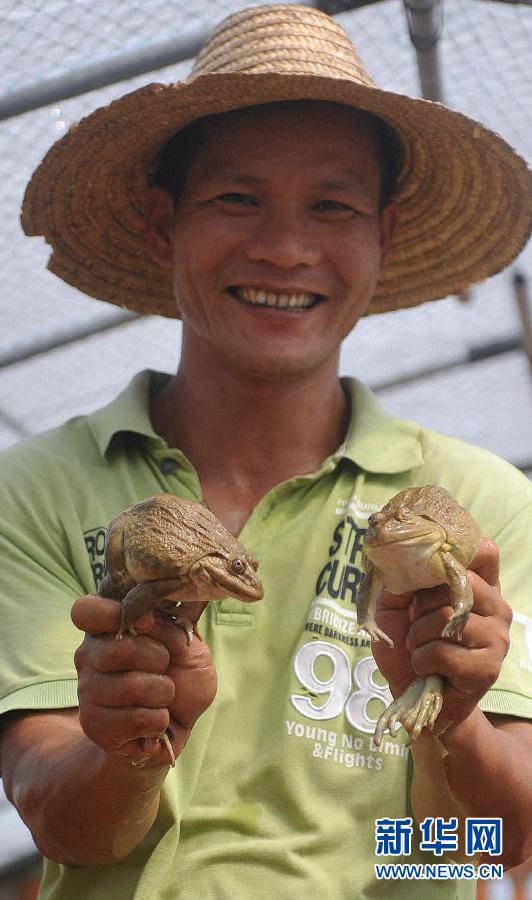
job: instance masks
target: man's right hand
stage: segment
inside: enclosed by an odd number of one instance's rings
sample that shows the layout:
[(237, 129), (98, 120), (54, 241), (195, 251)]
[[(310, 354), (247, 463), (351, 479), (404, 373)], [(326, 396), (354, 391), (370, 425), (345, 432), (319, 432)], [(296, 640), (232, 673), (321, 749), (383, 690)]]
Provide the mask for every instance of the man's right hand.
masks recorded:
[(85, 636), (75, 655), (78, 673), (79, 709), (21, 710), (6, 718), (0, 737), (0, 761), (6, 794), (30, 829), (38, 849), (47, 857), (65, 865), (82, 866), (111, 864), (126, 858), (146, 835), (156, 819), (160, 801), (160, 791), (170, 761), (168, 751), (156, 737), (170, 727), (174, 754), (180, 753), (198, 717), (207, 709), (216, 694), (216, 676), (208, 646), (195, 636), (189, 646), (183, 629), (150, 613), (135, 622), (140, 636), (115, 639), (120, 623), (120, 603), (91, 594), (76, 601), (72, 609), (72, 620)]
[(168, 765), (170, 761), (165, 745), (156, 738), (168, 728), (175, 756), (180, 754), (195, 722), (213, 701), (216, 691), (216, 674), (207, 644), (195, 636), (189, 646), (184, 629), (152, 613), (144, 614), (134, 625), (139, 637), (126, 635), (120, 640), (114, 639), (120, 627), (120, 602), (89, 594), (78, 599), (72, 609), (72, 619), (77, 628), (85, 632), (85, 638), (74, 655), (78, 674), (79, 720), (85, 734), (108, 754), (126, 759), (131, 763), (151, 767)]

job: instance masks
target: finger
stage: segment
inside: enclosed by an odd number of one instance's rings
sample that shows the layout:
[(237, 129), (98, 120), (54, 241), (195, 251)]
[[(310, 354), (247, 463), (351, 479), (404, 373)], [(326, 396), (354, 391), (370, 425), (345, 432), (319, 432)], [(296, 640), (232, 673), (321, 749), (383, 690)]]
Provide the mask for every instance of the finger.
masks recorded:
[(174, 698), (175, 687), (173, 681), (168, 676), (138, 671), (131, 671), (124, 673), (117, 673), (109, 674), (95, 673), (89, 678), (80, 678), (78, 689), (80, 704), (87, 702), (88, 705), (106, 708), (131, 707), (142, 707), (152, 709), (167, 708)]
[(448, 585), (444, 584), (435, 587), (426, 589), (418, 590), (411, 598), (408, 611), (410, 621), (413, 622), (421, 616), (424, 616), (442, 607), (452, 607), (452, 600), (450, 591)]
[(135, 742), (142, 738), (150, 737), (162, 734), (168, 726), (170, 719), (167, 708), (150, 709), (146, 707), (135, 707), (111, 708), (92, 706), (86, 709), (80, 706), (79, 715), (80, 723), (83, 730), (88, 737), (104, 749), (113, 752), (118, 751), (130, 742)]
[(208, 645), (196, 638), (187, 646), (185, 637), (185, 648), (180, 657), (174, 657), (170, 664), (167, 674), (171, 677), (175, 685), (175, 694), (174, 699), (169, 708), (171, 715), (185, 728), (190, 728), (201, 714), (207, 709), (214, 699), (217, 689), (217, 677)]
[(120, 605), (119, 601), (102, 598), (96, 595), (86, 595), (77, 599), (71, 608), (71, 618), (74, 625), (80, 630), (90, 633), (116, 633), (120, 626)]
[[(464, 628), (461, 641), (445, 638), (446, 643), (457, 643), (467, 648), (479, 648), (489, 647), (496, 644), (507, 636), (508, 629), (505, 623), (494, 621), (492, 618), (471, 613)], [(441, 607), (417, 619), (410, 627), (405, 643), (408, 650), (412, 652), (419, 647), (442, 638), (443, 630), (452, 617), (453, 611), (451, 607)]]
[(404, 609), (408, 607), (413, 595), (413, 592), (409, 592), (401, 594), (395, 594), (388, 592), (384, 592), (378, 600), (378, 611), (388, 611)]
[[(480, 615), (489, 616), (498, 616), (509, 622), (511, 621), (511, 609), (500, 596), (499, 588), (490, 584), (475, 571), (468, 570), (468, 576), (471, 584), (473, 595), (473, 610)], [(418, 618), (443, 606), (452, 608), (452, 597), (448, 585), (441, 585), (434, 588), (420, 590), (412, 597), (409, 608), (409, 618), (412, 623)]]
[(429, 675), (435, 672), (446, 677), (465, 694), (473, 693), (481, 688), (484, 692), (497, 680), (505, 654), (505, 645), (501, 642), (489, 647), (470, 648), (449, 641), (439, 640), (420, 646), (412, 653), (411, 664), (417, 675)]
[(488, 538), (482, 538), (479, 551), (469, 565), (468, 568), (475, 572), (486, 582), (490, 585), (495, 587), (499, 585), (499, 549), (495, 541)]
[(159, 641), (166, 647), (171, 659), (179, 665), (194, 667), (198, 658), (201, 662), (206, 655), (210, 659), (210, 651), (207, 645), (201, 638), (197, 629), (194, 633), (190, 644), (185, 630), (182, 625), (167, 618), (155, 616), (150, 631), (150, 636)]
[(474, 599), (473, 606), (473, 611), (479, 615), (498, 618), (502, 620), (509, 626), (512, 620), (512, 612), (511, 608), (502, 597), (500, 593), (500, 589), (498, 585), (492, 585), (476, 572), (471, 570), (468, 573), (472, 586)]
[[(71, 616), (73, 623), (77, 628), (90, 634), (117, 633), (120, 627), (121, 615), (121, 606), (120, 601), (95, 595), (86, 595), (76, 600), (71, 610)], [(135, 623), (135, 629), (140, 632), (149, 631), (153, 623), (153, 613), (149, 612), (140, 617)]]
[(162, 674), (168, 668), (170, 657), (168, 650), (164, 644), (156, 639), (146, 635), (135, 637), (124, 636), (122, 640), (117, 640), (111, 635), (88, 635), (77, 649), (74, 655), (74, 661), (79, 674), (86, 670), (103, 672), (119, 672), (131, 670), (137, 670)]

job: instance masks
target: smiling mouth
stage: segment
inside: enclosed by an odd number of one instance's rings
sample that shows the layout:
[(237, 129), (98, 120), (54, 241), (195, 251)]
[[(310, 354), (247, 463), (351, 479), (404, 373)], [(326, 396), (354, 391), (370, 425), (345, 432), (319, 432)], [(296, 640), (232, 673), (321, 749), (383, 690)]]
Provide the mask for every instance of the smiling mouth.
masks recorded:
[(262, 306), (279, 309), (286, 309), (292, 311), (300, 311), (307, 310), (315, 306), (324, 299), (323, 295), (311, 293), (276, 293), (263, 289), (259, 289), (248, 287), (231, 287), (228, 290), (231, 295), (237, 299), (249, 305), (258, 306)]

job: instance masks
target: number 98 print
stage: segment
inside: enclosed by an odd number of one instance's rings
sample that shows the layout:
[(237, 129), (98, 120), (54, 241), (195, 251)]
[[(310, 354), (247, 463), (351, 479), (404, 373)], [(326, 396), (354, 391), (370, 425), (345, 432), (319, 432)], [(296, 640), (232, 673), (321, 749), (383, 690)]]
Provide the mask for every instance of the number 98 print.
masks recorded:
[[(386, 708), (393, 700), (389, 687), (375, 681), (374, 676), (378, 669), (372, 656), (365, 657), (352, 668), (350, 659), (343, 649), (326, 641), (316, 640), (305, 644), (296, 653), (293, 664), (296, 677), (308, 694), (292, 694), (291, 701), (296, 710), (305, 717), (315, 720), (327, 720), (335, 718), (344, 711), (347, 719), (353, 728), (367, 734), (373, 734), (379, 715), (372, 719), (368, 714), (368, 707), (371, 700), (380, 700)], [(317, 673), (320, 669), (330, 672), (322, 677)], [(320, 702), (315, 702), (314, 697), (320, 698)]]

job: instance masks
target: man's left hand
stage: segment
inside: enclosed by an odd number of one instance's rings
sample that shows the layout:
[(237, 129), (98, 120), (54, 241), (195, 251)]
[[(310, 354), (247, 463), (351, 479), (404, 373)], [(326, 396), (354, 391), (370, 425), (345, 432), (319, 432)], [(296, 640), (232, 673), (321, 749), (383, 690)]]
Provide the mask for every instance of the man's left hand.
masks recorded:
[(372, 652), (380, 670), (389, 683), (392, 694), (396, 697), (403, 693), (416, 676), (438, 673), (447, 677), (443, 706), (438, 722), (451, 722), (457, 724), (467, 718), (483, 696), (496, 680), (509, 647), (509, 629), (512, 618), (511, 609), (501, 596), (499, 580), (499, 554), (497, 545), (491, 540), (483, 538), (478, 554), (469, 565), (468, 574), (472, 584), (474, 603), (461, 640), (441, 638), (442, 630), (453, 614), (449, 588), (445, 585), (402, 595), (385, 594), (379, 601), (376, 616), (377, 624), (393, 639), (395, 646), (392, 650), (382, 642), (372, 643)]

